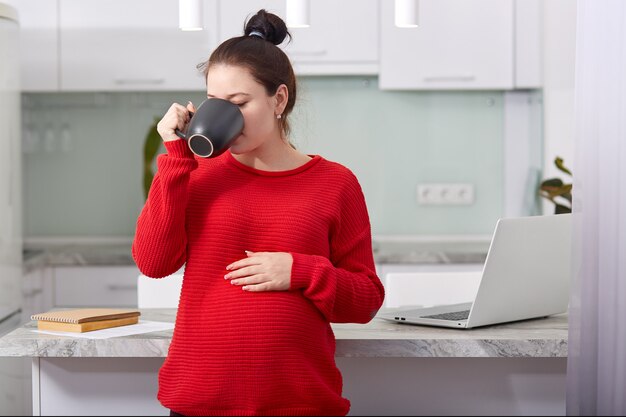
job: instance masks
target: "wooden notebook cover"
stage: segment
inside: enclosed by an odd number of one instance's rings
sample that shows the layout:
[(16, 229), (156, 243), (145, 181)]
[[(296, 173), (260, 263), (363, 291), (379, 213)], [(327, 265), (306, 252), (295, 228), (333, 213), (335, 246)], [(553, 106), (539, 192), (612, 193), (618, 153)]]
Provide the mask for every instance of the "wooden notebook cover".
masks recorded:
[(131, 317), (138, 317), (140, 314), (139, 310), (103, 308), (87, 308), (83, 309), (76, 309), (51, 311), (30, 316), (32, 320), (65, 323), (72, 323), (76, 324), (95, 321), (117, 319)]
[(138, 316), (107, 320), (102, 320), (79, 323), (66, 323), (38, 320), (37, 325), (39, 330), (55, 331), (74, 332), (80, 333), (85, 332), (121, 326), (134, 324), (138, 323)]

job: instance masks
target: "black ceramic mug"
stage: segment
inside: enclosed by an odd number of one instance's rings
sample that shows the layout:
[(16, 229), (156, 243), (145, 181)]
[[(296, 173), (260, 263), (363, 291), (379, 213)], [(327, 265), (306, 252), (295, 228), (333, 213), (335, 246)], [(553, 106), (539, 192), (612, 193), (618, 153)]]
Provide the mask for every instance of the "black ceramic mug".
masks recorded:
[(176, 128), (175, 133), (183, 139), (187, 140), (189, 147), (193, 153), (199, 156), (208, 158), (218, 156), (228, 149), (243, 130), (244, 120), (243, 116), (238, 106), (227, 100), (216, 98), (211, 98), (204, 101), (196, 110), (195, 114), (190, 112), (192, 117), (186, 128), (186, 132), (182, 132)]

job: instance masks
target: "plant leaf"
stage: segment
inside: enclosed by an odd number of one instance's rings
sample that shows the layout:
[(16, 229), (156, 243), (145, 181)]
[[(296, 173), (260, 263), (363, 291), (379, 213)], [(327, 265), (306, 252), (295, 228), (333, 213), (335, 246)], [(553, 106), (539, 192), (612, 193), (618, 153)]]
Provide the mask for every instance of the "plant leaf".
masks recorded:
[(540, 190), (549, 195), (552, 197), (561, 196), (563, 196), (567, 194), (571, 194), (572, 185), (570, 184), (565, 184), (561, 186), (542, 186), (541, 185)]
[(570, 206), (572, 202), (572, 194), (570, 193), (565, 193), (561, 195), (563, 196), (562, 197), (566, 199), (570, 202)]
[(555, 214), (560, 214), (571, 213), (571, 208), (560, 204), (556, 204), (555, 207)]
[(563, 172), (571, 176), (572, 176), (572, 174), (570, 170), (566, 168), (563, 164), (563, 159), (560, 157), (556, 157), (555, 162), (556, 167)]
[(149, 191), (153, 178), (152, 165), (155, 157), (162, 143), (161, 138), (157, 130), (157, 124), (160, 119), (156, 116), (153, 123), (150, 127), (144, 141), (143, 181), (144, 199), (147, 199)]
[(563, 185), (563, 181), (561, 179), (557, 178), (550, 178), (552, 179), (547, 179), (542, 182), (541, 184), (541, 188), (546, 187), (544, 186), (555, 187), (559, 187)]

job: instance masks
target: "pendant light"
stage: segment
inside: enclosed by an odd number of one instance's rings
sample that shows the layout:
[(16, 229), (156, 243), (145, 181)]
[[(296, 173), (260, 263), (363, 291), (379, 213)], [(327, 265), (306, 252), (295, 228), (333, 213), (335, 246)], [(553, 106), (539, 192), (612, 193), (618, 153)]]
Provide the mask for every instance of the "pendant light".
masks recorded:
[(293, 28), (305, 28), (310, 26), (309, 17), (310, 19), (310, 0), (286, 0), (286, 23), (288, 27)]
[(202, 6), (203, 0), (179, 0), (179, 28), (184, 31), (194, 31), (203, 30), (202, 16), (203, 16)]
[(419, 0), (395, 0), (395, 23), (396, 27), (403, 28), (414, 28), (418, 26), (419, 14)]

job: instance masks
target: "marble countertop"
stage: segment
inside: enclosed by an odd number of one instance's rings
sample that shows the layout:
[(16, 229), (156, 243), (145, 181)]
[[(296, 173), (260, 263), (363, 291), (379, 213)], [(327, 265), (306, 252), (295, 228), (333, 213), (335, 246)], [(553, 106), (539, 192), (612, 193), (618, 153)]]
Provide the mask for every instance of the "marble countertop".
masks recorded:
[[(484, 263), (489, 245), (489, 241), (460, 242), (385, 242), (373, 241), (374, 258), (376, 263), (385, 264), (393, 263), (412, 264), (445, 264)], [(113, 266), (117, 265), (122, 266), (135, 265), (131, 252), (131, 244), (109, 243), (89, 244), (62, 244), (32, 245), (24, 248), (24, 267), (27, 272), (35, 268), (43, 266), (91, 266), (100, 265)]]
[(483, 264), (486, 258), (490, 243), (490, 239), (485, 238), (467, 241), (443, 240), (400, 241), (376, 240), (373, 241), (374, 258), (376, 263), (439, 264), (454, 264), (475, 263)]
[(23, 251), (24, 257), (24, 267), (26, 271), (43, 266), (93, 266), (97, 265), (116, 266), (126, 266), (135, 265), (131, 252), (131, 244), (122, 244), (100, 243), (98, 244), (55, 244), (31, 246), (25, 247)]
[[(331, 324), (337, 340), (336, 357), (529, 357), (567, 357), (567, 338), (568, 332), (567, 313), (545, 318), (465, 330), (400, 324), (377, 318), (366, 324)], [(30, 322), (0, 338), (0, 357), (166, 357), (173, 331), (156, 332), (108, 339), (91, 339), (36, 333), (36, 322)], [(141, 316), (143, 320), (175, 322), (176, 309), (144, 309)]]

